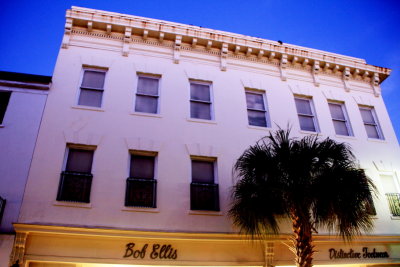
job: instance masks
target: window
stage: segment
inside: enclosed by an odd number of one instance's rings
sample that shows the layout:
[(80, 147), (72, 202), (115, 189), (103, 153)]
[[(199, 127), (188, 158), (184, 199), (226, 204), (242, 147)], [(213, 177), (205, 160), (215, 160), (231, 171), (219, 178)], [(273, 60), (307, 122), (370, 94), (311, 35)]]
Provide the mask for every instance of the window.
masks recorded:
[(332, 119), (336, 134), (341, 135), (347, 136), (351, 136), (352, 135), (350, 123), (348, 119), (344, 104), (342, 103), (336, 103), (330, 102), (332, 103), (328, 103)]
[(390, 175), (380, 175), (380, 176), (385, 194), (387, 199), (390, 211), (392, 216), (400, 216), (400, 195), (398, 189), (398, 183), (396, 183), (394, 176)]
[(361, 113), (362, 118), (366, 131), (368, 137), (371, 138), (379, 139), (383, 139), (383, 135), (379, 126), (377, 118), (374, 109), (371, 107), (364, 107), (360, 106), (359, 108)]
[(215, 171), (215, 162), (213, 161), (198, 160), (192, 159), (192, 181), (190, 190), (191, 198), (191, 210), (200, 210), (215, 211), (219, 211), (219, 193), (218, 184), (215, 184), (215, 179), (214, 175)]
[(11, 92), (1, 91), (0, 92), (0, 126), (3, 122), (3, 121), (7, 108), (11, 94)]
[(140, 76), (138, 78), (138, 83), (136, 96), (135, 111), (137, 112), (154, 113), (154, 114), (158, 113), (158, 109), (159, 87), (159, 78), (156, 77)]
[(299, 120), (301, 130), (316, 132), (318, 131), (317, 122), (314, 109), (312, 104), (312, 100), (308, 98), (295, 97), (295, 102)]
[(141, 207), (145, 207), (156, 208), (156, 188), (157, 182), (155, 179), (155, 155), (140, 155), (132, 154), (130, 164), (130, 173), (128, 179), (127, 177), (126, 185), (125, 206)]
[(6, 204), (6, 199), (3, 199), (0, 195), (0, 226), (1, 224), (2, 219)]
[(101, 107), (102, 103), (102, 99), (104, 88), (104, 84), (106, 71), (100, 70), (89, 69), (85, 69), (84, 71), (80, 89), (80, 93), (78, 103), (78, 105), (81, 105), (95, 107)]
[(210, 88), (210, 84), (197, 82), (190, 82), (190, 106), (191, 118), (210, 120), (212, 119), (211, 107), (212, 105)]
[(68, 148), (67, 155), (65, 170), (61, 174), (60, 182), (58, 192), (57, 201), (64, 201), (90, 203), (90, 196), (92, 180), (93, 176), (91, 172), (93, 159), (94, 150), (80, 149), (72, 148)]
[(265, 95), (262, 93), (250, 91), (246, 91), (246, 97), (247, 109), (249, 125), (259, 126), (264, 127), (268, 127), (269, 125), (266, 107), (265, 102)]

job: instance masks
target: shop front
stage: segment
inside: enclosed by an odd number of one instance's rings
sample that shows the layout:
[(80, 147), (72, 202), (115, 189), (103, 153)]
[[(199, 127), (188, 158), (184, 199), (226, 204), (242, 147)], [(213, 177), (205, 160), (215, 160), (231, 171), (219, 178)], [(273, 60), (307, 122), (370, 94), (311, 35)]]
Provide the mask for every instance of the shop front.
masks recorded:
[[(97, 228), (85, 228), (58, 226), (23, 224), (14, 224), (17, 234), (10, 260), (10, 267), (17, 262), (23, 267), (109, 267), (142, 265), (155, 266), (288, 266), (293, 265), (293, 253), (289, 250), (288, 242), (289, 236), (284, 236), (266, 241), (250, 241), (242, 236), (235, 234), (194, 233), (184, 233), (153, 231), (124, 230)], [(374, 236), (363, 237), (351, 243), (346, 244), (335, 238), (325, 236), (316, 236), (315, 243), (317, 252), (314, 258), (314, 265), (355, 266), (400, 266), (400, 237)]]

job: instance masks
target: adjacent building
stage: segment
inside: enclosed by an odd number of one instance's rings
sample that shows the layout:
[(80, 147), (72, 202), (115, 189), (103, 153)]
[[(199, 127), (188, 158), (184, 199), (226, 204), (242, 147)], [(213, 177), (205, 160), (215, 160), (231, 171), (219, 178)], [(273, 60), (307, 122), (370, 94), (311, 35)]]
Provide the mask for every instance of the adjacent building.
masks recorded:
[(380, 84), (390, 73), (389, 69), (368, 65), (365, 60), (273, 41), (193, 26), (134, 16), (77, 7), (72, 7), (66, 14), (65, 31), (33, 157), (19, 219), (14, 226), (17, 235), (9, 263), (33, 267), (84, 267), (148, 265), (193, 266), (266, 266), (293, 265), (293, 256), (286, 245), (291, 232), (289, 225), (282, 224), (282, 234), (269, 240), (250, 242), (238, 234), (227, 214), (230, 201), (230, 190), (234, 182), (232, 168), (235, 161), (247, 147), (279, 127), (290, 125), (294, 136), (318, 135), (322, 138), (328, 137), (351, 145), (361, 165), (378, 186), (379, 194), (375, 201), (376, 215), (374, 232), (355, 239), (353, 243), (344, 243), (337, 237), (321, 230), (315, 238), (317, 265), (400, 266), (400, 208), (399, 201), (400, 149), (382, 98)]
[(14, 243), (15, 233), (12, 223), (17, 222), (26, 183), (41, 120), (46, 101), (49, 88), (51, 84), (51, 77), (47, 76), (35, 75), (0, 71), (0, 266), (7, 266), (9, 262), (9, 256)]

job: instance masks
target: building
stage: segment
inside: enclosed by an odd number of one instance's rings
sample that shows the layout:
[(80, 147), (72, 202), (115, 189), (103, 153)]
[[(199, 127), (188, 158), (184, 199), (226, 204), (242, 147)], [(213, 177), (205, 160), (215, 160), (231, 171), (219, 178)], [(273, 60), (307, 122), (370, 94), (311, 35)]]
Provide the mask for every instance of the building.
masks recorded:
[(40, 129), (18, 222), (14, 224), (17, 235), (11, 256), (10, 265), (18, 261), (23, 266), (37, 267), (42, 266), (84, 267), (149, 265), (198, 266), (242, 266), (293, 265), (293, 256), (285, 244), (292, 231), (283, 225), (283, 234), (265, 242), (249, 242), (237, 233), (228, 217), (230, 189), (233, 184), (232, 167), (238, 156), (251, 144), (281, 126), (292, 125), (292, 133), (298, 136), (317, 134), (324, 138), (328, 136), (351, 145), (361, 165), (377, 184), (380, 194), (375, 203), (377, 214), (375, 232), (358, 238), (352, 243), (348, 244), (321, 231), (315, 238), (317, 265), (400, 266), (399, 182), (399, 146), (381, 95), (380, 83), (391, 73), (389, 69), (369, 65), (364, 60), (313, 49), (199, 27), (78, 7), (67, 11), (64, 37), (55, 68), (52, 89), (49, 94)]
[(14, 240), (15, 232), (12, 223), (17, 222), (30, 165), (32, 158), (38, 132), (52, 77), (44, 76), (0, 71), (0, 266), (7, 266)]

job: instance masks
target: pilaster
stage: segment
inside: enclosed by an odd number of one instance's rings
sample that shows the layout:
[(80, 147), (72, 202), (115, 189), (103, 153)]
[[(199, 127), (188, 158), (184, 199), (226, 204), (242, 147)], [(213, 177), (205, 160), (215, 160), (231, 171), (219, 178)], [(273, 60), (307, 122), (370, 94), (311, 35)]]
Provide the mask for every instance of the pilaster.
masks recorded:
[(17, 232), (16, 235), (13, 248), (10, 257), (10, 261), (9, 266), (11, 266), (17, 263), (19, 266), (23, 266), (24, 262), (25, 247), (26, 241), (28, 234), (25, 232)]
[(123, 45), (122, 54), (124, 56), (128, 56), (129, 54), (129, 49), (131, 41), (132, 29), (131, 27), (126, 27), (125, 30), (124, 41)]

